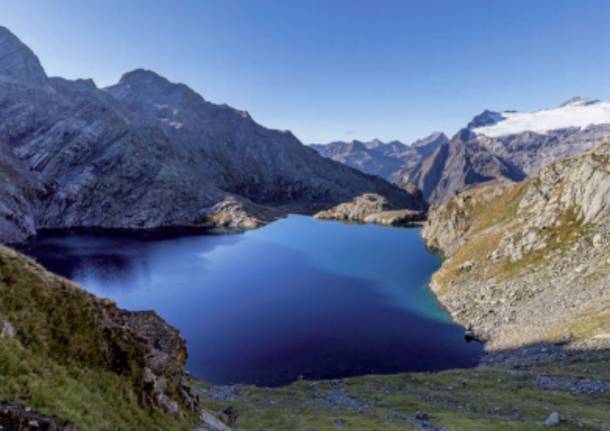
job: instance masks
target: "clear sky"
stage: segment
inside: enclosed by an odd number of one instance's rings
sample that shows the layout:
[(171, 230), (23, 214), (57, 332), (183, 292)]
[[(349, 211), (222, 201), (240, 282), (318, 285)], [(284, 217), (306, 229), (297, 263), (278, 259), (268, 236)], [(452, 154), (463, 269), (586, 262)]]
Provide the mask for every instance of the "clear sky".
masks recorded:
[(556, 105), (575, 95), (610, 100), (610, 1), (606, 0), (294, 0), (195, 0), (191, 1), (91, 0), (0, 0), (0, 24), (9, 28), (36, 52), (49, 74), (73, 78), (93, 78), (100, 87), (116, 82), (125, 71), (141, 67), (154, 70), (172, 80), (186, 83), (209, 100), (249, 111), (255, 120), (268, 127), (292, 130), (304, 143), (375, 138), (411, 141), (437, 129), (452, 134), (485, 108), (531, 110)]

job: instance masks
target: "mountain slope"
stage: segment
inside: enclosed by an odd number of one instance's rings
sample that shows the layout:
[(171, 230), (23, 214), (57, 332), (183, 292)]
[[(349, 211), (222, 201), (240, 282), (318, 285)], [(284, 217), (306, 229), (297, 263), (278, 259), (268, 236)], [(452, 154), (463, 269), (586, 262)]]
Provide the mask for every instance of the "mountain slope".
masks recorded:
[[(152, 312), (129, 312), (118, 308), (111, 301), (98, 299), (67, 280), (49, 273), (30, 259), (0, 245), (0, 399), (13, 403), (10, 409), (0, 405), (0, 424), (6, 429), (57, 429), (53, 428), (39, 428), (30, 423), (18, 424), (32, 410), (57, 417), (48, 421), (63, 430), (132, 430), (139, 429), (162, 430), (190, 430), (194, 428), (198, 408), (196, 399), (190, 392), (183, 367), (186, 360), (186, 344), (177, 331)], [(62, 428), (71, 422), (76, 428)]]
[(525, 177), (524, 173), (518, 168), (508, 163), (485, 148), (472, 139), (472, 134), (468, 129), (464, 129), (448, 142), (439, 147), (403, 180), (412, 183), (422, 190), (424, 196), (429, 202), (438, 203), (462, 191), (477, 185), (505, 180), (512, 181), (519, 181)]
[[(581, 98), (573, 98), (556, 108), (529, 113), (510, 111), (501, 112), (485, 111), (477, 116), (452, 139), (448, 149), (439, 152), (404, 174), (406, 181), (412, 182), (422, 189), (427, 200), (434, 204), (444, 203), (456, 193), (466, 190), (474, 186), (496, 181), (518, 181), (526, 176), (536, 175), (541, 168), (556, 160), (580, 154), (600, 144), (610, 133), (610, 102), (602, 102)], [(447, 153), (451, 154), (453, 161), (445, 161)]]
[[(610, 133), (610, 103), (576, 97), (555, 108), (531, 112), (521, 112), (511, 111), (497, 112), (486, 110), (472, 119), (465, 128), (459, 132), (450, 140), (436, 140), (435, 135), (424, 139), (424, 143), (432, 138), (432, 145), (426, 145), (417, 152), (412, 150), (418, 147), (418, 142), (388, 160), (373, 157), (372, 150), (364, 143), (357, 145), (357, 141), (351, 144), (337, 143), (315, 147), (321, 154), (362, 170), (382, 175), (399, 184), (412, 183), (422, 190), (425, 198), (431, 204), (443, 203), (458, 193), (479, 185), (495, 182), (518, 181), (527, 176), (536, 175), (541, 168), (556, 160), (580, 154), (600, 144)], [(394, 170), (399, 159), (400, 168)]]
[(569, 348), (608, 348), (610, 329), (610, 262), (610, 141), (587, 153), (554, 162), (541, 170), (538, 175), (520, 183), (478, 188), (461, 194), (433, 210), (422, 233), (430, 246), (442, 251), (446, 258), (440, 270), (434, 275), (431, 286), (456, 320), (487, 340), (486, 349), (493, 351), (543, 342), (561, 342)]
[(410, 169), (427, 157), (440, 145), (448, 141), (444, 134), (436, 132), (425, 138), (418, 140), (410, 145), (406, 145), (398, 141), (393, 141), (385, 143), (378, 140), (367, 142), (356, 141), (348, 142), (338, 141), (327, 144), (312, 144), (311, 146), (323, 156), (348, 165), (367, 173), (377, 175), (391, 181), (401, 183), (402, 176), (401, 172)]
[[(48, 78), (34, 54), (3, 27), (0, 32), (0, 140), (4, 164), (15, 165), (15, 160), (23, 166), (26, 180), (40, 186), (44, 193), (20, 206), (25, 212), (9, 211), (0, 225), (3, 241), (19, 240), (36, 229), (82, 227), (123, 228), (150, 228), (168, 226), (224, 226), (252, 228), (282, 216), (286, 210), (310, 213), (333, 206), (365, 193), (378, 193), (398, 208), (424, 209), (425, 203), (413, 195), (376, 177), (369, 176), (320, 156), (312, 149), (302, 145), (291, 133), (267, 129), (254, 122), (246, 112), (208, 102), (185, 85), (172, 83), (151, 71), (137, 70), (125, 74), (117, 85), (99, 90), (91, 80), (70, 81), (59, 78)], [(24, 217), (32, 221), (26, 230), (13, 221)], [(3, 199), (3, 208), (15, 207)], [(7, 175), (2, 182), (12, 181)]]

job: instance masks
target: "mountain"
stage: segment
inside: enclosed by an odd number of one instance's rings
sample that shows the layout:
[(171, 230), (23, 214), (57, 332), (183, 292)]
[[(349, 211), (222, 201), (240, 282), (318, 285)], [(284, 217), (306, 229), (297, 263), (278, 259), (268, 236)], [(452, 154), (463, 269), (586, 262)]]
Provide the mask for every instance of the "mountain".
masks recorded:
[(447, 143), (439, 147), (427, 158), (416, 165), (402, 170), (399, 176), (393, 178), (396, 182), (413, 183), (421, 189), (427, 201), (434, 204), (444, 203), (457, 193), (479, 185), (502, 181), (519, 181), (528, 176), (536, 175), (541, 168), (556, 160), (580, 154), (600, 144), (610, 133), (610, 103), (576, 97), (564, 103), (558, 108), (522, 113), (513, 111), (495, 112), (487, 110), (473, 118), (467, 127), (459, 132)]
[(392, 141), (385, 143), (377, 139), (368, 142), (364, 142), (355, 140), (350, 142), (337, 141), (326, 144), (315, 144), (309, 145), (323, 156), (348, 165), (367, 173), (380, 176), (390, 181), (399, 177), (402, 170), (409, 169), (416, 165), (424, 158), (433, 152), (436, 147), (447, 141), (447, 137), (443, 133), (436, 132), (409, 145), (404, 144), (399, 141)]
[(469, 129), (464, 129), (449, 141), (436, 148), (434, 152), (403, 177), (403, 182), (413, 184), (421, 190), (426, 200), (435, 203), (442, 202), (447, 198), (469, 188), (485, 183), (507, 180), (512, 181), (518, 181), (524, 178), (525, 174), (517, 167), (497, 156), (473, 139)]
[[(486, 350), (493, 352), (520, 347), (525, 349), (524, 357), (531, 357), (535, 349), (528, 353), (527, 346), (539, 343), (559, 343), (572, 349), (596, 350), (609, 348), (610, 284), (610, 144), (609, 140), (593, 150), (577, 156), (556, 161), (541, 169), (537, 175), (515, 184), (508, 183), (473, 189), (452, 198), (446, 203), (431, 210), (423, 235), (430, 247), (442, 251), (446, 258), (441, 268), (433, 277), (431, 286), (441, 301), (457, 321), (470, 328), (477, 337), (486, 340)], [(499, 359), (492, 355), (487, 361)]]
[(90, 80), (70, 80), (48, 77), (34, 53), (5, 28), (0, 28), (0, 167), (4, 166), (0, 186), (3, 193), (0, 202), (0, 241), (18, 241), (40, 229), (86, 227), (139, 229), (172, 226), (252, 228), (282, 216), (288, 211), (311, 213), (331, 207), (366, 193), (373, 193), (383, 197), (391, 207), (424, 210), (427, 204), (419, 197), (380, 179), (319, 156), (316, 151), (303, 145), (291, 133), (268, 129), (256, 123), (247, 112), (209, 102), (186, 85), (173, 83), (151, 71), (139, 69), (125, 74), (116, 85), (100, 89)]

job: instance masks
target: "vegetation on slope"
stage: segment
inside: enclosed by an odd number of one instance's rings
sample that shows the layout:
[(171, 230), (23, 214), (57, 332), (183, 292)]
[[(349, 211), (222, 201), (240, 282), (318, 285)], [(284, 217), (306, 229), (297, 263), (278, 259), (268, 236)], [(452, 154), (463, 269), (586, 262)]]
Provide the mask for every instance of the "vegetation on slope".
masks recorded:
[(563, 419), (556, 429), (567, 430), (599, 430), (610, 425), (610, 410), (607, 405), (610, 394), (610, 372), (605, 361), (567, 362), (559, 366), (546, 365), (526, 369), (488, 368), (449, 371), (437, 373), (415, 373), (381, 376), (367, 376), (340, 380), (318, 381), (299, 381), (283, 388), (260, 388), (249, 386), (215, 387), (199, 383), (197, 391), (206, 407), (214, 411), (226, 411), (230, 407), (236, 417), (235, 430), (358, 430), (362, 431), (385, 430), (498, 430), (527, 431), (548, 429), (544, 424), (551, 413), (557, 411)]
[(608, 313), (601, 305), (610, 301), (610, 159), (610, 141), (588, 153), (557, 161), (542, 169), (539, 175), (520, 183), (478, 188), (459, 194), (443, 205), (432, 209), (423, 234), (430, 246), (442, 251), (446, 258), (440, 270), (433, 276), (431, 286), (456, 320), (474, 330), (480, 338), (487, 340), (486, 349), (491, 351), (539, 342), (563, 340), (578, 348), (587, 343), (588, 348), (608, 348), (610, 340)]
[(126, 321), (122, 327), (113, 321), (112, 313), (121, 313), (113, 304), (97, 299), (68, 281), (47, 272), (30, 260), (0, 245), (0, 323), (11, 326), (14, 330), (0, 338), (0, 400), (22, 404), (40, 413), (58, 417), (60, 422), (71, 422), (81, 430), (191, 430), (196, 416), (183, 406), (176, 414), (167, 414), (150, 398), (151, 394), (146, 381), (141, 376), (150, 352), (141, 335), (129, 328)]

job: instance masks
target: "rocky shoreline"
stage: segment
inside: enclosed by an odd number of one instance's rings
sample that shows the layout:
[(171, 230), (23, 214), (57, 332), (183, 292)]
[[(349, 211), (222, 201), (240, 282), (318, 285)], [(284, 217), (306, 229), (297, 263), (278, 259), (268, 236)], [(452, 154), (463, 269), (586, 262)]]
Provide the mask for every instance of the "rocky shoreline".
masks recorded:
[(425, 210), (412, 210), (400, 208), (387, 202), (385, 198), (377, 194), (368, 193), (357, 197), (350, 201), (338, 205), (330, 209), (318, 212), (313, 217), (323, 220), (334, 220), (347, 222), (366, 223), (371, 223), (389, 226), (408, 226), (425, 220), (426, 216)]
[(540, 351), (526, 347), (538, 345), (549, 355), (555, 350), (543, 345), (562, 345), (562, 350), (571, 349), (585, 352), (606, 351), (610, 346), (610, 261), (610, 157), (610, 142), (586, 154), (558, 161), (542, 169), (538, 176), (518, 184), (483, 187), (459, 194), (447, 203), (432, 209), (422, 234), (429, 246), (444, 253), (445, 260), (441, 268), (432, 278), (431, 288), (456, 321), (471, 330), (476, 337), (485, 340), (486, 350), (491, 354), (485, 361), (511, 361), (508, 352), (519, 355), (521, 363), (529, 356), (535, 358)]

